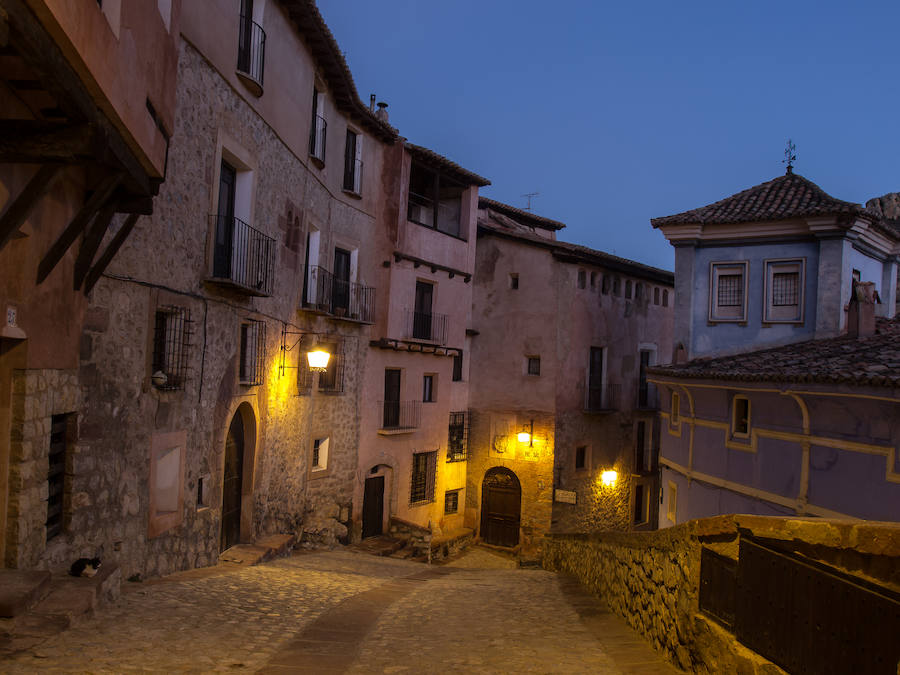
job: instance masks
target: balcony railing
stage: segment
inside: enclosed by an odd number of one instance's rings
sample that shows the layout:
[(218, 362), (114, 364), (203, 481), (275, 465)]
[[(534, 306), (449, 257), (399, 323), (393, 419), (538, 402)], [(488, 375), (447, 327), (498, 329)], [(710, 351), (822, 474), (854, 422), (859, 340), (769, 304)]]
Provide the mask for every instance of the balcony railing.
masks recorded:
[(310, 141), (309, 154), (313, 157), (321, 162), (325, 162), (325, 153), (327, 133), (327, 121), (320, 115), (315, 115), (310, 133)]
[(307, 270), (305, 291), (303, 299), (303, 307), (335, 316), (368, 323), (374, 322), (375, 288), (337, 278), (330, 272), (319, 266), (309, 266)]
[(240, 23), (239, 44), (237, 70), (252, 79), (261, 87), (263, 83), (266, 35), (264, 30), (247, 16), (241, 14)]
[(380, 401), (379, 404), (383, 412), (381, 429), (386, 430), (394, 430), (415, 429), (420, 426), (421, 406), (421, 402), (416, 400), (409, 401)]
[(446, 344), (447, 320), (447, 315), (442, 314), (407, 311), (406, 333), (405, 337), (420, 340), (434, 342), (442, 345)]
[(606, 383), (605, 385), (597, 386), (587, 386), (585, 394), (585, 412), (602, 412), (611, 411), (619, 409), (621, 385), (614, 383)]
[(651, 383), (644, 382), (639, 384), (638, 389), (637, 408), (647, 410), (659, 410), (659, 402), (658, 391), (655, 385)]
[(220, 215), (212, 215), (214, 231), (213, 262), (213, 277), (215, 281), (224, 282), (242, 289), (253, 295), (269, 296), (273, 293), (275, 240), (237, 218)]

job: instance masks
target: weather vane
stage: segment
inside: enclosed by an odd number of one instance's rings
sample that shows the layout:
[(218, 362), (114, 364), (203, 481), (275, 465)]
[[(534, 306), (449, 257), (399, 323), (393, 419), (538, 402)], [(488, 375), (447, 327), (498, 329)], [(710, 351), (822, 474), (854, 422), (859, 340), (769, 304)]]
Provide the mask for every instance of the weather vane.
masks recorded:
[(522, 196), (527, 198), (527, 205), (524, 210), (529, 211), (531, 210), (531, 206), (532, 198), (537, 196), (540, 194), (537, 192), (528, 193), (523, 195)]
[(788, 138), (786, 150), (784, 152), (785, 159), (781, 161), (786, 164), (786, 174), (792, 174), (793, 163), (796, 159), (796, 153), (795, 155), (796, 145)]

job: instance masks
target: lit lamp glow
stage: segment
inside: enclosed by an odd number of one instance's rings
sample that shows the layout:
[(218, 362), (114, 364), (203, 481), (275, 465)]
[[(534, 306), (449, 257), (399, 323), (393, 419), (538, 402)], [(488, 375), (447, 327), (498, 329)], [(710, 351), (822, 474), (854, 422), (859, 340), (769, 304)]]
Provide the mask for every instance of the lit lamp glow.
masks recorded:
[(533, 431), (534, 423), (532, 418), (528, 425), (523, 425), (521, 431), (517, 433), (517, 440), (521, 443), (527, 443), (532, 447), (533, 439)]
[(529, 432), (525, 431), (521, 431), (517, 434), (517, 438), (520, 443), (527, 443), (531, 440), (531, 436)]
[(307, 353), (308, 366), (310, 371), (315, 372), (326, 372), (328, 363), (330, 357), (329, 353), (321, 349), (317, 349)]
[(602, 471), (601, 477), (601, 481), (602, 485), (607, 486), (611, 486), (615, 485), (617, 478), (617, 472), (613, 470)]

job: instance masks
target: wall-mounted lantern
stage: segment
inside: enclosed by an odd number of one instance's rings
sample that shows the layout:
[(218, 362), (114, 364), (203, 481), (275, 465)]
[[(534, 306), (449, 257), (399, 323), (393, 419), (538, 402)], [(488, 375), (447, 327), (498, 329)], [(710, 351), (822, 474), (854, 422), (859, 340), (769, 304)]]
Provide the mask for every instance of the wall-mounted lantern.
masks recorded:
[[(294, 349), (307, 337), (314, 341), (320, 333), (312, 332), (292, 331), (288, 329), (287, 325), (283, 324), (282, 330), (281, 351), (281, 362), (279, 367), (280, 375), (283, 376), (286, 369), (291, 368), (298, 368), (301, 366), (290, 366), (286, 365), (286, 353)], [(311, 372), (325, 372), (331, 355), (329, 352), (321, 348), (316, 348), (307, 352), (307, 366)], [(288, 345), (288, 336), (297, 336), (292, 345)]]
[(610, 487), (614, 486), (617, 480), (617, 472), (614, 470), (607, 470), (602, 472), (601, 477), (601, 483), (603, 486)]
[(528, 443), (530, 447), (533, 447), (533, 435), (534, 437), (533, 428), (534, 424), (532, 419), (527, 425), (523, 425), (522, 430), (518, 432), (517, 436), (517, 440), (521, 443)]
[(326, 372), (330, 354), (326, 351), (322, 349), (316, 349), (307, 353), (307, 359), (309, 370), (312, 372)]

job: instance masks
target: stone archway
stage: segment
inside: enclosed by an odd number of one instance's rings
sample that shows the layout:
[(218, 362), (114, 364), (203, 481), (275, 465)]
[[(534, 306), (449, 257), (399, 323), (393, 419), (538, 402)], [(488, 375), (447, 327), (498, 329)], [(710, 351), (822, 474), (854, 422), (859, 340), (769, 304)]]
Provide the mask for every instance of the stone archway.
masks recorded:
[(481, 516), (480, 536), (485, 543), (501, 546), (513, 547), (518, 544), (521, 512), (521, 485), (515, 474), (505, 467), (493, 467), (486, 472), (482, 485)]
[(252, 497), (252, 471), (255, 454), (256, 430), (256, 419), (252, 407), (246, 403), (242, 403), (234, 413), (225, 436), (225, 446), (222, 479), (222, 499), (220, 552), (242, 542), (242, 535), (248, 534), (252, 524), (252, 515), (244, 504), (248, 495)]

